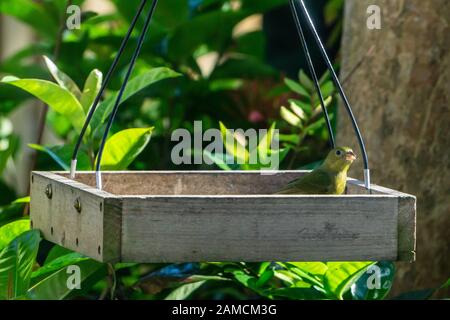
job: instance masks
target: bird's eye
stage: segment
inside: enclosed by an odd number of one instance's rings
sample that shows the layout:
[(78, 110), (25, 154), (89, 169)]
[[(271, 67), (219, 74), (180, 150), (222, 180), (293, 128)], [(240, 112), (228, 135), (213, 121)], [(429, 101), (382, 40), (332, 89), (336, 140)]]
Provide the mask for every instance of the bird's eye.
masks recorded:
[(342, 155), (342, 151), (338, 150), (337, 149), (336, 154), (337, 156), (341, 156)]

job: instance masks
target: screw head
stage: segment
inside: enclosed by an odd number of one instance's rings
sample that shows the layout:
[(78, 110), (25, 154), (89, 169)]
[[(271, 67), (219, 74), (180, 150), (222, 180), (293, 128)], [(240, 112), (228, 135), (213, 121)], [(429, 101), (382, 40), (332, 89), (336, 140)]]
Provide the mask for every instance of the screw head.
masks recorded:
[(46, 186), (45, 193), (48, 199), (51, 199), (52, 197), (52, 186), (53, 185), (49, 184)]
[(77, 198), (74, 203), (74, 207), (78, 213), (81, 213), (82, 209), (81, 202), (80, 198)]

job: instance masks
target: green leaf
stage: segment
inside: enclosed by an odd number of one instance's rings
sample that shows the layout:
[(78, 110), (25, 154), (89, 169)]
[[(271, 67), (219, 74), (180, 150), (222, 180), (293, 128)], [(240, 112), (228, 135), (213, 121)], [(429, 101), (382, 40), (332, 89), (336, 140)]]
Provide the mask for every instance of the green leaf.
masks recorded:
[(291, 265), (296, 267), (297, 268), (302, 270), (305, 272), (315, 276), (320, 276), (324, 275), (327, 271), (328, 267), (325, 263), (321, 262), (288, 262), (287, 265)]
[(24, 295), (29, 287), (32, 270), (37, 254), (41, 238), (38, 230), (31, 230), (22, 234), (16, 238), (6, 247), (0, 252), (0, 299), (12, 299)]
[(106, 269), (105, 264), (97, 262), (91, 259), (87, 259), (73, 264), (79, 268), (80, 289), (74, 288), (68, 285), (71, 281), (70, 277), (75, 275), (67, 267), (61, 268), (59, 271), (52, 273), (31, 287), (26, 294), (27, 299), (40, 300), (61, 300), (69, 297), (73, 295), (81, 294), (90, 288), (92, 284), (94, 284), (103, 278), (106, 274)]
[(283, 119), (291, 125), (297, 127), (301, 128), (302, 126), (302, 122), (300, 118), (295, 114), (286, 108), (287, 107), (282, 106), (280, 110), (280, 114)]
[(20, 79), (8, 76), (2, 79), (1, 82), (9, 84), (22, 89), (33, 95), (45, 103), (56, 112), (66, 117), (71, 121), (71, 123), (78, 133), (80, 132), (85, 120), (85, 114), (81, 105), (74, 95), (69, 91), (61, 87), (54, 83), (48, 81), (36, 79)]
[(201, 281), (193, 283), (183, 285), (172, 291), (169, 295), (165, 297), (165, 300), (186, 300), (191, 294), (202, 286), (206, 281)]
[(144, 149), (150, 140), (153, 128), (135, 128), (133, 129), (128, 129), (118, 132), (108, 139), (105, 145), (101, 166), (103, 170), (125, 170)]
[(374, 264), (374, 262), (327, 262), (328, 269), (324, 276), (324, 283), (325, 289), (330, 296), (338, 299), (342, 300), (344, 294), (350, 287), (362, 274), (370, 266)]
[(70, 170), (70, 168), (68, 164), (63, 161), (60, 157), (49, 148), (48, 147), (35, 144), (28, 144), (29, 147), (35, 150), (46, 153), (64, 170), (66, 171)]
[(303, 70), (300, 70), (299, 75), (299, 80), (300, 84), (304, 87), (310, 92), (314, 92), (315, 88), (313, 81), (309, 78)]
[(15, 221), (0, 227), (0, 251), (4, 248), (12, 241), (17, 237), (30, 229), (30, 221), (27, 219), (23, 219), (21, 220)]
[(38, 278), (50, 273), (52, 273), (70, 265), (74, 265), (82, 261), (90, 259), (78, 253), (74, 252), (68, 254), (58, 257), (46, 264), (32, 273), (32, 278)]
[(81, 99), (81, 92), (79, 88), (75, 82), (67, 75), (63, 72), (59, 70), (57, 66), (46, 56), (44, 56), (44, 60), (48, 69), (55, 80), (59, 85), (61, 87), (71, 92), (77, 99)]
[(19, 198), (12, 202), (12, 204), (19, 204), (28, 203), (30, 202), (30, 198), (29, 196), (27, 197)]
[(0, 0), (0, 13), (11, 16), (31, 26), (35, 30), (39, 32), (42, 35), (49, 37), (55, 37), (58, 31), (58, 27), (51, 15), (48, 14), (41, 5), (33, 1), (25, 0)]
[(85, 83), (81, 96), (80, 101), (83, 108), (86, 114), (87, 114), (93, 103), (101, 88), (103, 79), (103, 74), (99, 70), (95, 69), (89, 75)]
[(239, 137), (237, 136), (236, 132), (233, 133), (225, 127), (225, 125), (220, 121), (220, 127), (222, 138), (226, 151), (236, 159), (239, 164), (244, 164), (248, 163), (249, 157), (250, 156), (248, 150), (246, 149), (244, 141), (240, 141)]
[(285, 83), (291, 90), (304, 97), (309, 97), (310, 95), (308, 91), (299, 83), (293, 80), (287, 78), (283, 81), (285, 81)]
[(299, 105), (294, 102), (296, 101), (290, 101), (290, 108), (300, 119), (305, 120), (306, 118), (306, 114), (302, 108)]
[[(162, 67), (160, 68), (154, 68), (143, 74), (138, 75), (129, 81), (123, 95), (121, 100), (121, 104), (142, 90), (165, 79), (175, 78), (182, 75), (168, 68)], [(91, 123), (91, 127), (97, 129), (108, 117), (112, 111), (118, 94), (117, 92), (110, 96), (103, 102), (99, 105), (92, 119)]]

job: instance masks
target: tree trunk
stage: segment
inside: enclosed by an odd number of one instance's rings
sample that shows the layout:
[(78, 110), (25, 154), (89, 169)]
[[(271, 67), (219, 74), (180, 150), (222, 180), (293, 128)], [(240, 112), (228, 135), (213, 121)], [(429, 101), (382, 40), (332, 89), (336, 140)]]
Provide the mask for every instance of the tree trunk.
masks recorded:
[[(342, 77), (346, 79), (345, 88), (353, 107), (367, 145), (374, 183), (416, 195), (418, 203), (417, 248), (417, 261), (412, 264), (399, 263), (393, 291), (394, 295), (407, 291), (436, 287), (442, 285), (450, 276), (450, 74), (450, 0), (347, 0), (342, 55)], [(353, 131), (343, 107), (339, 115), (339, 141), (343, 144), (350, 144), (358, 150)], [(381, 30), (369, 30), (366, 23), (369, 16), (367, 10), (370, 5), (378, 5), (382, 11)], [(355, 166), (351, 175), (360, 177), (361, 167)]]

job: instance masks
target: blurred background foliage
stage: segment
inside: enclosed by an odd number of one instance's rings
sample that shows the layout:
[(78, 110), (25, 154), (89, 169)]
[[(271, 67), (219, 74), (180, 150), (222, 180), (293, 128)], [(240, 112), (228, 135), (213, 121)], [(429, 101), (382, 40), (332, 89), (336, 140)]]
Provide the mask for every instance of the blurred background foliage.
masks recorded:
[[(73, 117), (47, 98), (54, 91), (37, 94), (41, 78), (57, 84), (44, 84), (59, 92), (76, 87), (98, 89), (98, 85), (111, 64), (138, 5), (139, 0), (114, 0), (102, 2), (108, 10), (102, 10), (82, 0), (0, 0), (0, 13), (15, 19), (31, 28), (36, 40), (0, 61), (0, 75), (18, 78), (5, 78), (0, 85), (0, 229), (0, 298), (7, 299), (250, 299), (384, 299), (388, 293), (394, 277), (393, 263), (383, 262), (375, 264), (381, 271), (381, 289), (368, 289), (366, 272), (374, 263), (279, 263), (275, 262), (251, 263), (244, 262), (187, 264), (102, 264), (42, 240), (37, 232), (29, 230), (26, 206), (29, 200), (15, 188), (15, 183), (3, 179), (5, 170), (14, 176), (15, 164), (23, 160), (18, 154), (19, 150), (30, 147), (37, 151), (28, 169), (51, 170), (66, 169), (77, 132)], [(306, 67), (286, 0), (161, 0), (133, 75), (136, 85), (121, 107), (110, 140), (132, 132), (136, 143), (127, 147), (129, 152), (120, 156), (127, 161), (107, 164), (109, 169), (217, 169), (217, 166), (174, 166), (170, 160), (172, 130), (182, 128), (192, 131), (194, 121), (202, 120), (204, 129), (217, 128), (279, 128), (282, 148), (286, 151), (281, 169), (313, 168), (328, 150), (328, 137), (316, 94), (309, 78), (303, 71)], [(343, 0), (307, 1), (320, 32), (338, 66), (342, 20)], [(37, 119), (22, 119), (37, 130), (32, 141), (21, 141), (10, 116), (33, 96), (49, 103), (50, 108), (44, 113), (45, 125), (43, 131)], [(119, 88), (143, 23), (142, 18), (104, 97), (104, 105), (108, 104)], [(335, 126), (337, 114), (337, 103), (333, 86), (321, 61), (316, 60), (317, 69), (322, 72), (321, 84)], [(81, 29), (66, 30), (66, 9), (71, 3), (83, 7)], [(66, 285), (66, 267), (75, 264), (82, 268), (82, 290), (69, 290)], [(98, 141), (95, 131), (102, 131), (101, 119), (87, 142), (93, 149), (83, 149), (86, 157), (80, 169), (90, 169)], [(12, 288), (9, 276), (12, 272), (20, 275)], [(97, 76), (96, 85), (89, 87), (86, 80)], [(52, 136), (51, 142), (41, 138), (44, 130)], [(152, 72), (159, 81), (148, 81)], [(152, 133), (151, 143), (145, 134)], [(162, 69), (172, 74), (161, 75)], [(36, 108), (47, 110), (37, 103)], [(433, 294), (435, 287), (425, 294)], [(319, 56), (313, 48), (313, 57)], [(46, 64), (42, 56), (49, 57)]]

